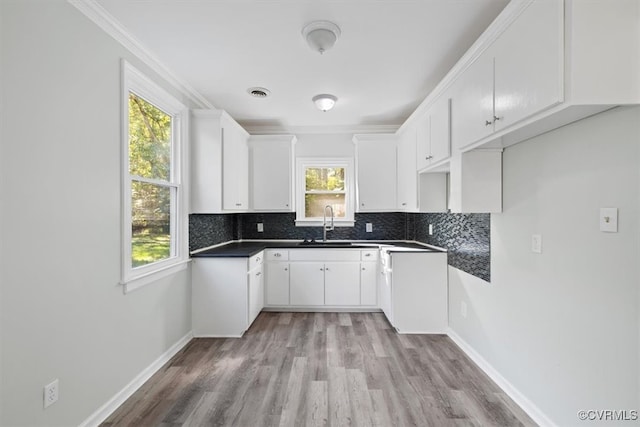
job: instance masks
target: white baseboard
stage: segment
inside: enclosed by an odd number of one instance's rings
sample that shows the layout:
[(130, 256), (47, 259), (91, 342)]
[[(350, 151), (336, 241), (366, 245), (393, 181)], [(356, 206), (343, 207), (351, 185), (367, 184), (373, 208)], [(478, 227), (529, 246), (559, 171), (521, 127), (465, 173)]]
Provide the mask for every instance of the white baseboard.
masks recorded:
[(193, 333), (189, 332), (167, 350), (139, 374), (128, 384), (101, 407), (80, 424), (79, 427), (96, 427), (103, 422), (123, 403), (137, 390), (154, 374), (167, 362), (189, 343), (193, 337)]
[(532, 402), (523, 394), (518, 390), (506, 379), (472, 347), (449, 327), (447, 334), (466, 354), (469, 358), (481, 368), (504, 392), (528, 414), (538, 425), (546, 427), (557, 427), (557, 425), (551, 420)]

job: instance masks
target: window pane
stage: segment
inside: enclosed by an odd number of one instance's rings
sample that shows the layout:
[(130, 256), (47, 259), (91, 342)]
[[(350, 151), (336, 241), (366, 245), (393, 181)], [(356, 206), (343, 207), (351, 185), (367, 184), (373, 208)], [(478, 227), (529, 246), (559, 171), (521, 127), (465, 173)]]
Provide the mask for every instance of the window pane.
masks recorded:
[(345, 217), (346, 211), (345, 198), (345, 194), (305, 194), (305, 217), (323, 217), (325, 206), (329, 205), (333, 207), (335, 218)]
[(329, 167), (325, 168), (306, 168), (305, 171), (306, 191), (344, 191), (345, 187), (345, 168), (332, 168)]
[(148, 178), (160, 179), (170, 181), (171, 147), (172, 125), (171, 116), (131, 92), (129, 98), (129, 154), (130, 174)]
[(171, 250), (171, 188), (137, 181), (132, 181), (132, 267), (137, 267), (168, 258), (172, 255)]

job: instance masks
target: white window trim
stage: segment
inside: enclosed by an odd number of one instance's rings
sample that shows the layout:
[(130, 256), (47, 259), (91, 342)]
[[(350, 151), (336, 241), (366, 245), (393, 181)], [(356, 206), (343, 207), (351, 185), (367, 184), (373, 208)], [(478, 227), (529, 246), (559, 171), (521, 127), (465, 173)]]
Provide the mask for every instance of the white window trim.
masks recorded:
[[(185, 269), (189, 261), (188, 252), (188, 227), (187, 214), (188, 198), (185, 162), (187, 158), (188, 124), (189, 113), (186, 106), (126, 61), (122, 60), (121, 67), (122, 97), (121, 101), (122, 139), (121, 150), (122, 158), (122, 211), (121, 215), (122, 233), (122, 263), (121, 282), (125, 293), (133, 291), (169, 275)], [(132, 239), (131, 222), (131, 176), (129, 172), (129, 149), (128, 144), (129, 134), (128, 99), (131, 91), (172, 116), (172, 128), (174, 135), (172, 149), (171, 182), (167, 186), (164, 181), (161, 185), (176, 189), (176, 197), (171, 214), (174, 219), (171, 230), (174, 255), (166, 259), (136, 268), (131, 267), (131, 243)], [(154, 181), (142, 178), (141, 181)]]
[(324, 158), (305, 157), (296, 159), (296, 216), (295, 225), (305, 227), (323, 225), (323, 218), (304, 218), (305, 206), (305, 192), (306, 188), (305, 175), (306, 168), (311, 167), (345, 167), (345, 206), (346, 210), (344, 218), (334, 218), (334, 225), (337, 227), (353, 227), (355, 224), (354, 215), (355, 187), (354, 162), (352, 158)]

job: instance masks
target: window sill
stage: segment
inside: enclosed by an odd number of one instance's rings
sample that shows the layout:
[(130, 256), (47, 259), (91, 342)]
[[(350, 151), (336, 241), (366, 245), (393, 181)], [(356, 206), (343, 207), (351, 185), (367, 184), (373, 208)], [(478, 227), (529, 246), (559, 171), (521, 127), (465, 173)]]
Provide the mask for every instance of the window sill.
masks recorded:
[(170, 275), (174, 274), (187, 268), (187, 264), (191, 262), (190, 258), (185, 260), (182, 260), (172, 264), (127, 280), (122, 282), (123, 288), (123, 292), (126, 294), (141, 288), (147, 285)]
[[(296, 227), (322, 227), (325, 223), (321, 220), (296, 220), (295, 223)], [(334, 227), (355, 227), (355, 220), (334, 220)]]

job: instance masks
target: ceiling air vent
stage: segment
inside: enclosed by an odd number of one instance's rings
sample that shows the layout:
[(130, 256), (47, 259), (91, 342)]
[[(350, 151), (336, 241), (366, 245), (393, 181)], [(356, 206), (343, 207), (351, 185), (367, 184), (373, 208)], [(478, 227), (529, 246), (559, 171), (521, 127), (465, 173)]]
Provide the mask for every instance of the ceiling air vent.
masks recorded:
[(270, 95), (270, 91), (268, 89), (260, 87), (254, 87), (247, 89), (247, 91), (251, 96), (258, 98), (265, 98), (269, 96)]

